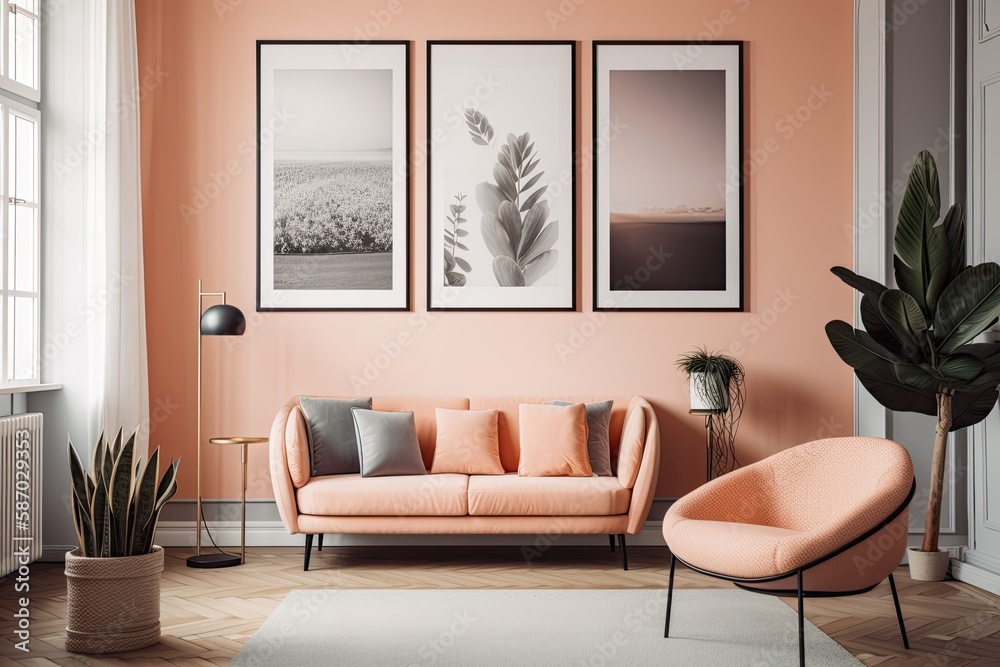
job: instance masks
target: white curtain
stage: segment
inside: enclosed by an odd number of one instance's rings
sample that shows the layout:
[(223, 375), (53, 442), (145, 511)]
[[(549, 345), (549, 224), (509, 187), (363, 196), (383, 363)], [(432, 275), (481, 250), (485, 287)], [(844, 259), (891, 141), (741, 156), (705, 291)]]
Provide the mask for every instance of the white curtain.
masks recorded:
[(144, 297), (141, 202), (139, 109), (140, 91), (138, 71), (134, 0), (89, 0), (88, 50), (89, 54), (88, 146), (87, 179), (87, 291), (91, 302), (89, 326), (90, 404), (94, 430), (104, 430), (110, 438), (122, 425), (127, 433), (138, 428), (137, 446), (146, 454), (150, 427)]

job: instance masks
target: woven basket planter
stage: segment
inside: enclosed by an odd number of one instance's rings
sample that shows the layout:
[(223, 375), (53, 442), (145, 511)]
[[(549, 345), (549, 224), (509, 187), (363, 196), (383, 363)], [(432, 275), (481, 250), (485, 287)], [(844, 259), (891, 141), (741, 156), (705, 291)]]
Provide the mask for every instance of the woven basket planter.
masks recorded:
[(66, 553), (65, 573), (67, 578), (67, 630), (66, 651), (90, 654), (120, 653), (139, 649), (158, 643), (160, 636), (160, 585), (165, 553), (161, 547), (154, 546), (151, 552), (145, 555), (113, 558), (91, 558), (79, 556), (79, 548)]

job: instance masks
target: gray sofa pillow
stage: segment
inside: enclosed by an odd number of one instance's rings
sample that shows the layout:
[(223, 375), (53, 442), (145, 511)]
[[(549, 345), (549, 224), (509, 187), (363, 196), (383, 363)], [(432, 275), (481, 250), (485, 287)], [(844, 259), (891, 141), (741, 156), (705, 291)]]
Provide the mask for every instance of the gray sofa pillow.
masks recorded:
[[(591, 466), (593, 473), (599, 476), (612, 476), (609, 429), (610, 417), (613, 401), (606, 401), (585, 404), (588, 427), (588, 452)], [(574, 403), (559, 401), (550, 401), (545, 404), (553, 405), (570, 406)]]
[(299, 404), (306, 417), (310, 427), (307, 432), (310, 448), (311, 476), (356, 473), (360, 472), (357, 437), (351, 408), (371, 410), (373, 398), (342, 399), (299, 396)]
[(413, 412), (383, 412), (352, 408), (359, 449), (362, 477), (406, 475), (422, 475), (427, 473), (423, 463), (417, 437)]

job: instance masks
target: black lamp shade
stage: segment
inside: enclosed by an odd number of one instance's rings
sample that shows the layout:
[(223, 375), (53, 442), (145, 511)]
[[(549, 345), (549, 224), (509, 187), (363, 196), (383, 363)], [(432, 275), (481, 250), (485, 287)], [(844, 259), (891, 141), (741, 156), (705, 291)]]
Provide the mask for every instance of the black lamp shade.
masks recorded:
[(242, 312), (234, 306), (226, 304), (212, 305), (202, 314), (200, 322), (200, 331), (201, 335), (225, 336), (238, 336), (244, 334), (246, 327), (246, 319)]

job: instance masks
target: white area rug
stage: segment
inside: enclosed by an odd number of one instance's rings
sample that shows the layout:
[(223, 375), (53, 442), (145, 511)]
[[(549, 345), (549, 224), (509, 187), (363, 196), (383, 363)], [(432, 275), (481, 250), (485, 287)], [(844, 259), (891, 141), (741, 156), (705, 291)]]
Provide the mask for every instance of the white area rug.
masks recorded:
[[(293, 590), (230, 663), (238, 666), (387, 665), (538, 666), (563, 665), (581, 667), (612, 665), (745, 666), (798, 664), (797, 612), (774, 597), (737, 590), (675, 590), (670, 640), (662, 638), (667, 591), (663, 590)], [(809, 666), (856, 667), (861, 662), (806, 620), (806, 661)]]

